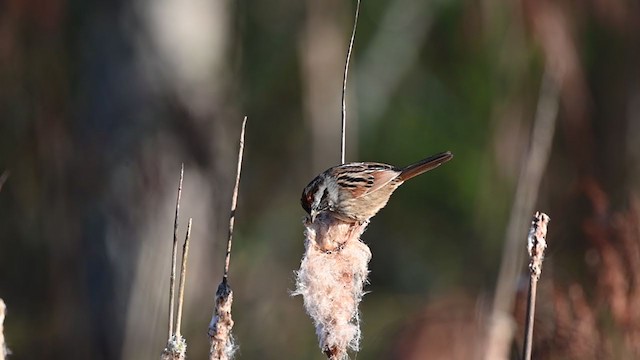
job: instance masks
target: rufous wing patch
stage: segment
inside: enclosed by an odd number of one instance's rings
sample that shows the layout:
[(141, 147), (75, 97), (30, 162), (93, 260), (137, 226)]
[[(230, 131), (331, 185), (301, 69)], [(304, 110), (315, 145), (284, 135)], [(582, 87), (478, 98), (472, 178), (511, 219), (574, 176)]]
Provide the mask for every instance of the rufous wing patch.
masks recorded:
[(382, 169), (380, 170), (374, 170), (369, 173), (367, 177), (367, 181), (366, 186), (360, 188), (358, 193), (354, 192), (354, 197), (357, 198), (371, 193), (385, 186), (398, 177), (399, 174), (400, 173), (389, 169)]

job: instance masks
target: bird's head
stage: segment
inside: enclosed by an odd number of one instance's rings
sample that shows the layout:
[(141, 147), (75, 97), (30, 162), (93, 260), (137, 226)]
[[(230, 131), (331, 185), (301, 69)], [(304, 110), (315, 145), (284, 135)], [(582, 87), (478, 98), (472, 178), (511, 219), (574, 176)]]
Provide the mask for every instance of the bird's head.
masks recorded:
[(303, 208), (309, 216), (312, 223), (320, 212), (331, 210), (329, 195), (329, 191), (325, 177), (321, 174), (309, 183), (304, 189), (301, 198), (301, 204)]

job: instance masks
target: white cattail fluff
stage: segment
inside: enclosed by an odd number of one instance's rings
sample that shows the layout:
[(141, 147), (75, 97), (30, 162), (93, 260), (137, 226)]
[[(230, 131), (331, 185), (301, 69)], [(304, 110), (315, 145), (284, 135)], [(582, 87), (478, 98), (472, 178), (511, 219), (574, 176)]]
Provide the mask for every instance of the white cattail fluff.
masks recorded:
[(364, 286), (367, 281), (368, 269), (371, 253), (368, 247), (359, 239), (367, 224), (347, 223), (329, 216), (320, 216), (313, 223), (305, 222), (305, 251), (300, 268), (296, 273), (296, 289), (292, 295), (302, 295), (306, 311), (313, 320), (321, 349), (330, 359), (348, 359), (347, 350), (358, 351), (361, 336), (358, 306), (364, 294)]
[(162, 351), (160, 359), (163, 360), (182, 360), (186, 359), (186, 350), (187, 346), (186, 341), (180, 334), (173, 334), (169, 339), (166, 348)]

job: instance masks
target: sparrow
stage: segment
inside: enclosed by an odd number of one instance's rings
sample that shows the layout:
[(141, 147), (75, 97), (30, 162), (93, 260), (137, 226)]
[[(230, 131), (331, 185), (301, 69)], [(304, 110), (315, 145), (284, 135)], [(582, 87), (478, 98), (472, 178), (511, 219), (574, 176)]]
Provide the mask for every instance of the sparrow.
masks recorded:
[(317, 176), (304, 188), (301, 198), (301, 204), (308, 215), (308, 219), (312, 222), (321, 214), (329, 215), (346, 222), (361, 223), (367, 221), (386, 205), (393, 192), (404, 182), (427, 171), (431, 170), (452, 159), (453, 155), (447, 151), (429, 157), (411, 165), (401, 168), (382, 163), (368, 162), (357, 162), (344, 164), (329, 168)]

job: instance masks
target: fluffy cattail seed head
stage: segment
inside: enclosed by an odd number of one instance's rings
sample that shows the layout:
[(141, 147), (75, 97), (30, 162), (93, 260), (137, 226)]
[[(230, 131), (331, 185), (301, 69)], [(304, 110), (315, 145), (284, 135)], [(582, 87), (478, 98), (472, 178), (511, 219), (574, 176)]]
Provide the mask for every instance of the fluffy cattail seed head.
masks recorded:
[(305, 221), (305, 251), (300, 268), (296, 273), (296, 289), (292, 295), (303, 295), (305, 309), (313, 320), (321, 350), (331, 359), (347, 359), (347, 350), (358, 351), (361, 336), (358, 306), (364, 294), (363, 288), (367, 280), (368, 272), (368, 263), (371, 257), (371, 253), (368, 247), (359, 240), (366, 227), (366, 223), (348, 223), (323, 213), (312, 222)]

